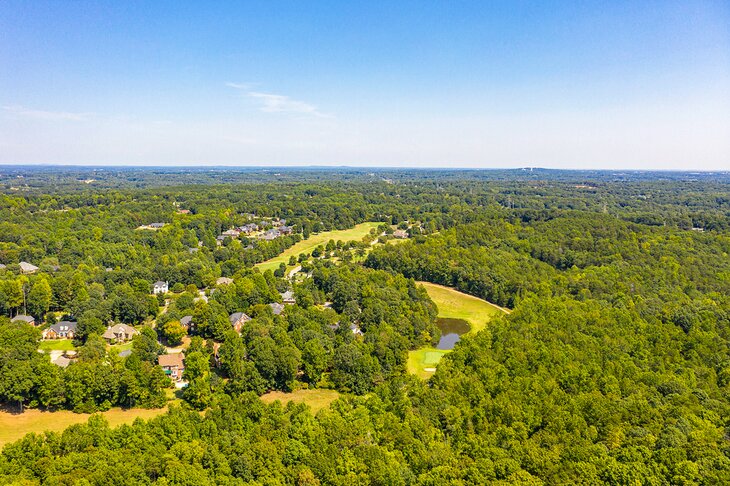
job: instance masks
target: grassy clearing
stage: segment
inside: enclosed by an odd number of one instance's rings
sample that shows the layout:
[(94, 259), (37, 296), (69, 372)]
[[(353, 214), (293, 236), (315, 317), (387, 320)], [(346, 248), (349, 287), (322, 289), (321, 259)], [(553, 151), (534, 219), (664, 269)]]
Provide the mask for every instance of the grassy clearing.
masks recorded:
[(127, 350), (131, 350), (133, 348), (133, 344), (131, 341), (123, 344), (118, 344), (108, 346), (110, 350), (114, 350), (117, 352), (119, 352)]
[(299, 390), (289, 393), (277, 391), (272, 391), (260, 397), (265, 403), (272, 403), (278, 400), (283, 404), (292, 401), (296, 403), (303, 403), (309, 406), (315, 414), (320, 410), (329, 407), (330, 404), (340, 396), (339, 392), (334, 390), (322, 389), (308, 389), (304, 390)]
[(470, 323), (471, 329), (470, 334), (475, 333), (485, 328), (487, 323), (494, 318), (510, 312), (509, 310), (502, 308), (491, 303), (473, 296), (463, 293), (451, 288), (427, 282), (417, 282), (424, 286), (427, 292), (438, 308), (438, 316), (446, 318), (456, 318), (465, 320)]
[(67, 339), (56, 339), (54, 340), (43, 340), (40, 342), (39, 349), (43, 351), (50, 351), (54, 350), (63, 351), (69, 351), (75, 349), (73, 345), (73, 340)]
[(407, 366), (409, 373), (413, 374), (423, 379), (426, 379), (433, 375), (435, 368), (438, 364), (443, 356), (449, 352), (448, 350), (441, 350), (431, 347), (427, 347), (409, 352)]
[(310, 235), (308, 239), (299, 242), (276, 257), (256, 265), (262, 272), (269, 269), (273, 271), (282, 263), (287, 264), (291, 255), (297, 257), (302, 253), (310, 253), (315, 247), (325, 244), (330, 240), (339, 241), (360, 241), (364, 237), (369, 234), (371, 229), (376, 228), (383, 223), (373, 222), (366, 222), (346, 230), (341, 230), (329, 231)]
[[(70, 411), (59, 411), (51, 412), (29, 409), (21, 414), (15, 414), (4, 411), (0, 413), (0, 447), (20, 439), (27, 433), (41, 433), (48, 431), (61, 432), (71, 425), (85, 423), (91, 415), (74, 413)], [(166, 412), (168, 407), (158, 409), (123, 409), (115, 408), (105, 412), (100, 412), (106, 419), (112, 427), (124, 424), (130, 424), (137, 418), (150, 419)]]
[[(438, 307), (438, 317), (463, 319), (470, 323), (471, 331), (466, 335), (475, 333), (485, 328), (488, 322), (505, 313), (509, 313), (509, 309), (505, 309), (473, 296), (468, 295), (451, 288), (426, 282), (417, 282), (424, 286), (429, 296)], [(409, 352), (407, 367), (409, 372), (423, 378), (428, 378), (433, 374), (437, 365), (443, 356), (450, 351), (427, 347)]]

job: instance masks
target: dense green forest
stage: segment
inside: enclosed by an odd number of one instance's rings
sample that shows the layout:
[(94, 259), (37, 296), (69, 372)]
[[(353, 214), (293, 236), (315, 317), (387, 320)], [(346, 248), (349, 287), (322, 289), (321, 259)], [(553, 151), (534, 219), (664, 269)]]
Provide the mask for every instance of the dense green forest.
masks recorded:
[[(546, 171), (246, 170), (118, 169), (120, 170), (3, 168), (0, 181), (0, 402), (17, 414), (25, 407), (90, 412), (116, 407), (162, 407), (173, 385), (157, 364), (158, 355), (186, 340), (183, 401), (158, 418), (111, 429), (100, 416), (60, 433), (32, 434), (4, 448), (0, 460), (0, 482), (22, 484), (257, 484), (730, 484), (730, 174)], [(426, 382), (406, 373), (407, 351), (438, 343), (437, 309), (417, 279), (449, 286), (513, 310), (475, 335), (462, 339)], [(367, 220), (382, 224), (362, 241), (331, 241), (271, 272), (254, 267), (313, 234), (350, 227)], [(76, 361), (62, 369), (38, 352), (41, 330), (61, 319), (77, 320)], [(316, 388), (337, 389), (342, 397), (315, 415), (304, 405), (266, 405), (256, 397), (272, 390), (289, 391)], [(254, 220), (265, 226), (284, 218), (294, 232), (268, 241), (247, 236), (217, 239), (226, 230)], [(110, 322), (134, 325), (140, 330), (125, 357), (99, 337)], [(239, 334), (231, 328), (230, 313), (249, 315)], [(9, 320), (20, 313), (34, 317), (39, 327)], [(152, 283), (168, 281), (170, 292), (152, 295)], [(297, 301), (274, 312), (288, 291)], [(396, 243), (391, 236), (397, 227), (410, 237)], [(31, 262), (39, 270), (24, 274), (19, 262)], [(184, 330), (179, 322), (189, 315), (196, 326)], [(155, 231), (138, 227), (163, 222)]]

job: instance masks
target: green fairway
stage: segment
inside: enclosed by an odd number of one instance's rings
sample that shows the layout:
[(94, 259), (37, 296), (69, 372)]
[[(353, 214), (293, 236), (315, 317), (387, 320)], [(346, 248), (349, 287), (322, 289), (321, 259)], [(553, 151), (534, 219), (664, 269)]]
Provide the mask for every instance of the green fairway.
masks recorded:
[(302, 253), (311, 253), (318, 245), (324, 245), (331, 240), (337, 241), (340, 240), (344, 242), (351, 241), (359, 241), (371, 232), (370, 230), (376, 228), (383, 223), (373, 222), (366, 222), (346, 230), (340, 230), (328, 231), (310, 235), (308, 239), (300, 241), (276, 257), (256, 265), (262, 272), (277, 269), (281, 263), (287, 264), (291, 255), (297, 257)]
[[(475, 333), (485, 328), (489, 321), (510, 311), (473, 296), (468, 295), (451, 288), (426, 282), (417, 282), (424, 286), (429, 296), (438, 307), (438, 317), (461, 319), (466, 320), (472, 329), (466, 335)], [(408, 371), (422, 378), (428, 378), (433, 374), (437, 365), (443, 356), (451, 350), (439, 350), (432, 347), (427, 347), (409, 352), (408, 361)]]
[(466, 320), (470, 324), (471, 328), (470, 334), (475, 333), (485, 328), (486, 324), (492, 319), (510, 311), (502, 308), (484, 300), (458, 291), (451, 288), (427, 282), (416, 282), (424, 286), (430, 297), (438, 307), (438, 317), (453, 318)]

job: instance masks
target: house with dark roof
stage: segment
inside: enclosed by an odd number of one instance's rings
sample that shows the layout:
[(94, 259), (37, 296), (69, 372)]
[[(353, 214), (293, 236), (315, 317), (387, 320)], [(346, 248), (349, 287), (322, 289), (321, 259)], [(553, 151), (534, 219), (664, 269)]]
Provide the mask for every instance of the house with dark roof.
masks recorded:
[(229, 320), (234, 330), (240, 334), (244, 324), (252, 319), (246, 314), (241, 312), (237, 312), (229, 315)]
[(65, 338), (69, 339), (73, 339), (76, 331), (77, 323), (73, 321), (61, 321), (42, 331), (42, 335), (43, 339), (61, 339)]
[(256, 223), (249, 223), (239, 227), (239, 228), (242, 233), (249, 234), (258, 231), (259, 227)]
[(35, 326), (35, 321), (34, 317), (26, 315), (17, 315), (11, 319), (11, 322), (24, 322), (32, 326)]
[(161, 294), (167, 293), (169, 289), (168, 286), (168, 282), (158, 281), (153, 284), (153, 293), (156, 294)]
[(269, 229), (271, 230), (267, 230), (264, 234), (260, 236), (260, 238), (266, 241), (271, 241), (282, 235), (278, 229)]
[(274, 315), (279, 315), (283, 312), (284, 308), (284, 305), (279, 303), (274, 302), (269, 304), (270, 308), (271, 308)]

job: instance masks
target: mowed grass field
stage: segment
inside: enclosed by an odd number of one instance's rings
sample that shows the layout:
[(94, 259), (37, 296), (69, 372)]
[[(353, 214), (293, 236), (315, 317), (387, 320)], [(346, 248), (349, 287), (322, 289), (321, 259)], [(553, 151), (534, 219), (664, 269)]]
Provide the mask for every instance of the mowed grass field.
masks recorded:
[(52, 340), (42, 340), (39, 345), (39, 349), (43, 351), (49, 351), (53, 350), (66, 351), (74, 350), (73, 340), (69, 339), (54, 339)]
[(272, 403), (278, 400), (284, 405), (290, 401), (297, 403), (303, 403), (309, 406), (315, 414), (319, 411), (327, 407), (341, 395), (336, 390), (318, 389), (308, 389), (306, 390), (299, 390), (289, 393), (278, 391), (272, 391), (260, 397), (262, 401), (268, 404)]
[(360, 241), (364, 237), (369, 234), (371, 229), (377, 228), (382, 223), (374, 222), (367, 222), (359, 224), (352, 228), (345, 230), (340, 230), (328, 231), (310, 235), (308, 239), (300, 241), (276, 257), (256, 265), (262, 272), (269, 270), (276, 270), (281, 263), (287, 264), (291, 255), (297, 257), (302, 253), (311, 253), (318, 245), (324, 245), (331, 240), (337, 241), (340, 240), (344, 242), (351, 241)]
[(486, 327), (487, 323), (494, 318), (510, 312), (510, 311), (484, 300), (458, 291), (452, 288), (426, 282), (420, 281), (416, 283), (423, 285), (429, 296), (438, 307), (438, 317), (462, 319), (469, 322), (471, 329), (469, 335), (478, 332)]
[[(25, 435), (32, 432), (39, 434), (48, 431), (61, 432), (71, 425), (85, 423), (91, 415), (74, 413), (70, 411), (57, 411), (51, 412), (34, 409), (28, 409), (21, 414), (15, 414), (4, 411), (0, 412), (0, 447), (20, 439)], [(105, 412), (100, 412), (113, 427), (123, 424), (131, 424), (136, 418), (149, 419), (165, 413), (169, 410), (165, 407), (158, 409), (123, 409), (115, 408)]]
[[(466, 335), (473, 334), (485, 328), (489, 321), (510, 311), (483, 300), (451, 288), (427, 282), (417, 282), (424, 286), (429, 296), (438, 307), (438, 317), (462, 319), (468, 322), (471, 330)], [(434, 373), (437, 365), (441, 359), (450, 350), (439, 350), (432, 347), (427, 347), (409, 352), (407, 368), (409, 372), (423, 378), (428, 378)]]

